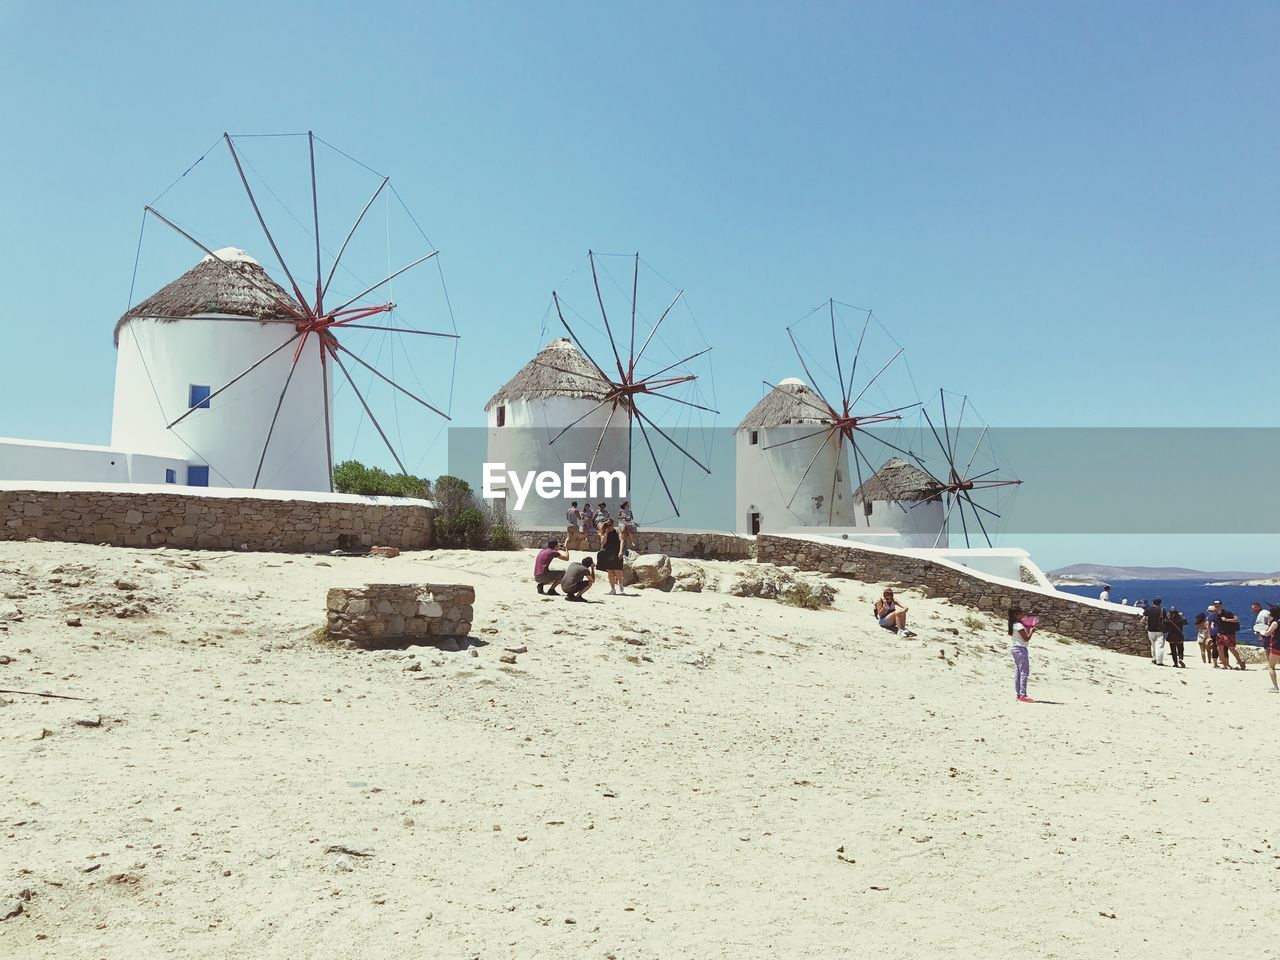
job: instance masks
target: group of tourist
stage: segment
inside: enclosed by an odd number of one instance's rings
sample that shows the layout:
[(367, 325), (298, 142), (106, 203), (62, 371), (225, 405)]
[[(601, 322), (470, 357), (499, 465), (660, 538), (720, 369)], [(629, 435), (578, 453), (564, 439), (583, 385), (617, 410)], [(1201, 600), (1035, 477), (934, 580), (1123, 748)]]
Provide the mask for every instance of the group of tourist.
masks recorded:
[(602, 546), (610, 529), (617, 530), (624, 551), (633, 547), (638, 527), (628, 501), (623, 500), (619, 505), (616, 522), (610, 513), (606, 502), (602, 501), (593, 506), (590, 502), (584, 502), (581, 506), (574, 500), (566, 511), (567, 532), (566, 547), (585, 546), (594, 534)]

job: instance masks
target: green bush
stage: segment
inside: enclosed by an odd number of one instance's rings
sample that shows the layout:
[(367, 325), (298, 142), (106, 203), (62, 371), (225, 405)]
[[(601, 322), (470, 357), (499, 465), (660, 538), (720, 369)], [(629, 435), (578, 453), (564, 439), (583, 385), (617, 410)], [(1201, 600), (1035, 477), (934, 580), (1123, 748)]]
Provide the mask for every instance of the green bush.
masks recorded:
[(831, 606), (834, 600), (834, 592), (828, 585), (823, 584), (816, 588), (803, 581), (798, 581), (777, 597), (778, 601), (785, 604), (815, 610), (819, 610)]
[(335, 465), (333, 472), (334, 489), (341, 493), (371, 496), (391, 496), (424, 499), (430, 497), (430, 487), (425, 479), (413, 477), (406, 474), (390, 474), (378, 467), (369, 467), (355, 460), (347, 460)]

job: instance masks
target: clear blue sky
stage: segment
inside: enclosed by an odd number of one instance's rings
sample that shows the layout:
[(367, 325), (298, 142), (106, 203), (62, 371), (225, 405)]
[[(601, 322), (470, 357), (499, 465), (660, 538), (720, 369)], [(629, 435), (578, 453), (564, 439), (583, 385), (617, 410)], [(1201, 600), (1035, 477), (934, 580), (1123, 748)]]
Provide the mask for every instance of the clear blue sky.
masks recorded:
[[(968, 393), (995, 425), (1277, 425), (1274, 365), (1280, 262), (1280, 89), (1275, 82), (1280, 10), (1274, 3), (653, 3), (638, 5), (515, 3), (68, 4), (3, 1), (0, 5), (6, 130), (0, 191), (6, 370), (0, 382), (0, 434), (98, 443), (108, 440), (114, 357), (110, 329), (126, 303), (140, 208), (224, 131), (312, 130), (391, 174), (440, 249), (463, 339), (454, 408), (459, 423), (477, 424), (491, 390), (533, 354), (550, 287), (581, 263), (585, 249), (634, 250), (685, 288), (715, 352), (721, 424), (733, 424), (760, 395), (759, 380), (783, 377), (784, 326), (829, 296), (870, 307), (908, 343), (916, 380)], [(1275, 540), (1181, 545), (1155, 539), (1043, 545), (1045, 563), (1088, 560), (1280, 567)]]

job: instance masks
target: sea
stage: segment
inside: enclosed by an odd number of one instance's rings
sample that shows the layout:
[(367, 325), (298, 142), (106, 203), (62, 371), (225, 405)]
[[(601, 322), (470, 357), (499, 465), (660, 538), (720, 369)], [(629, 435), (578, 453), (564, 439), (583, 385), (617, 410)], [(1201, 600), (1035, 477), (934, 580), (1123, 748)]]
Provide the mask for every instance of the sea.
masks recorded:
[[(1185, 616), (1189, 625), (1185, 632), (1188, 641), (1194, 638), (1195, 614), (1206, 610), (1213, 601), (1222, 600), (1225, 610), (1235, 613), (1242, 623), (1238, 643), (1260, 645), (1252, 630), (1255, 617), (1250, 605), (1256, 601), (1267, 607), (1280, 601), (1280, 585), (1264, 586), (1213, 586), (1193, 580), (1111, 580), (1111, 601), (1118, 602), (1127, 598), (1131, 605), (1139, 601), (1160, 598), (1165, 609), (1177, 607)], [(1102, 590), (1101, 586), (1064, 585), (1057, 587), (1060, 591), (1097, 599)]]

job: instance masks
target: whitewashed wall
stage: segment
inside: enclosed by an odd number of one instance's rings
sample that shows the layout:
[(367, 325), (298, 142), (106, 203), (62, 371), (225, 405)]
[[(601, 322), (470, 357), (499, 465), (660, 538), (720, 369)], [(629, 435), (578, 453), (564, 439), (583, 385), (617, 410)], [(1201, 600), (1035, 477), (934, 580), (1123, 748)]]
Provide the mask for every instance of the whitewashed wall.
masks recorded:
[[(601, 407), (554, 443), (548, 443), (560, 431), (596, 406), (597, 401), (558, 397), (529, 400), (516, 400), (506, 403), (505, 426), (497, 427), (497, 406), (487, 411), (488, 432), (487, 463), (506, 463), (507, 469), (519, 472), (547, 470), (560, 474), (566, 462), (590, 463), (609, 416), (609, 406)], [(525, 528), (562, 529), (571, 497), (544, 500), (531, 493), (521, 512), (514, 511), (514, 493), (509, 492), (506, 507)], [(598, 471), (626, 471), (628, 467), (628, 439), (624, 412), (619, 409), (594, 459), (594, 469)], [(622, 496), (595, 497), (608, 501), (610, 512), (615, 514)], [(637, 456), (648, 455), (641, 450), (643, 441), (636, 435)]]
[(50, 481), (165, 484), (166, 469), (173, 469), (177, 484), (186, 484), (187, 460), (179, 458), (126, 452), (111, 447), (5, 438), (0, 438), (0, 481)]
[(944, 528), (945, 511), (941, 501), (921, 502), (915, 504), (911, 502), (873, 501), (870, 515), (866, 518), (872, 527), (891, 530), (900, 535), (899, 546), (911, 548), (946, 548), (949, 544), (948, 533)]
[[(808, 526), (851, 527), (862, 519), (855, 513), (847, 461), (838, 464), (834, 441), (825, 446), (801, 486), (800, 478), (825, 438), (825, 433), (767, 451), (768, 446), (823, 430), (822, 425), (797, 424), (759, 429), (757, 445), (750, 444), (750, 430), (744, 428), (736, 433), (736, 484), (735, 531), (749, 534), (751, 513), (761, 514), (761, 532)], [(838, 465), (841, 477), (835, 484), (834, 511), (830, 505), (833, 478)]]
[[(170, 431), (166, 425), (187, 410), (192, 383), (217, 389), (295, 333), (291, 323), (262, 324), (194, 318), (170, 322), (134, 318), (122, 328), (117, 353), (112, 442), (114, 448), (153, 451), (195, 463), (209, 463), (209, 486), (251, 487), (274, 411), (292, 362), (296, 343), (286, 348)], [(279, 416), (258, 485), (262, 489), (327, 491), (329, 486), (324, 424), (324, 390), (332, 391), (332, 382), (324, 384), (314, 336), (307, 342)]]

